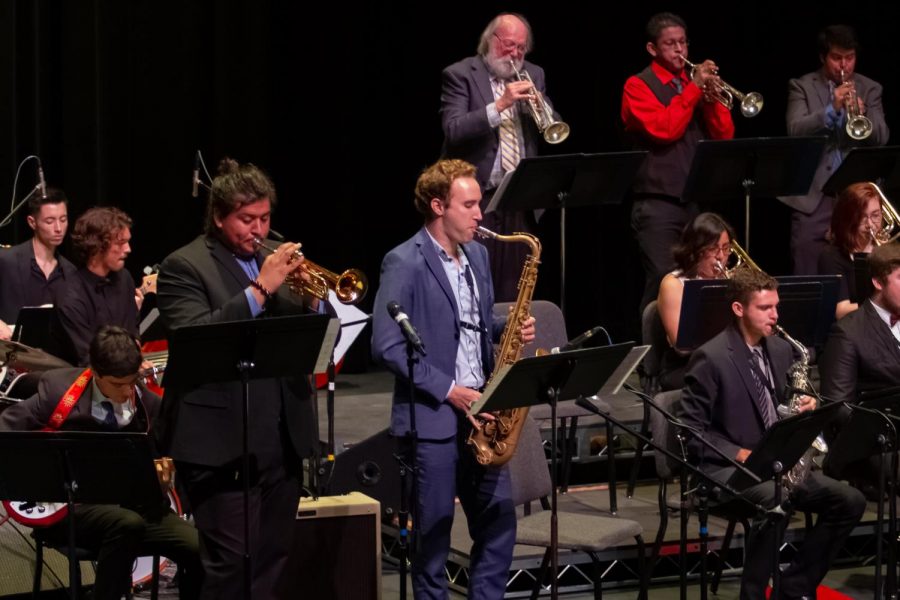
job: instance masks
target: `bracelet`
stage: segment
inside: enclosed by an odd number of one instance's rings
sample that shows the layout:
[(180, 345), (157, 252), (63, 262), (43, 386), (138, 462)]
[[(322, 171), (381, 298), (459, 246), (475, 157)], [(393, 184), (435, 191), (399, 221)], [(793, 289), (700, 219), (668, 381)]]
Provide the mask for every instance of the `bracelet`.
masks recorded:
[(250, 285), (262, 293), (264, 297), (268, 300), (272, 298), (273, 294), (265, 287), (260, 283), (258, 279), (250, 280)]

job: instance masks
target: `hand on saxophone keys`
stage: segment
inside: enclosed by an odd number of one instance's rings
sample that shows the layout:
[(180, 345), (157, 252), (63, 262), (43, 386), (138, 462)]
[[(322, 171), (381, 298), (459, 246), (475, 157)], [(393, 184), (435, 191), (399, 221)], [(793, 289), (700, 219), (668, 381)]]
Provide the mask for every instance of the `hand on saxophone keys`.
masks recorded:
[(455, 408), (466, 415), (471, 424), (477, 429), (482, 428), (482, 421), (493, 421), (495, 417), (489, 413), (483, 413), (476, 415), (468, 415), (472, 405), (479, 400), (481, 396), (481, 392), (462, 386), (454, 385), (447, 397), (447, 401)]
[(534, 316), (529, 316), (524, 322), (523, 320), (520, 330), (520, 338), (523, 344), (527, 344), (532, 342), (535, 340), (536, 334), (535, 324), (536, 322)]
[(797, 412), (800, 413), (816, 409), (817, 405), (816, 399), (812, 397), (807, 395), (803, 395), (796, 400), (796, 404)]

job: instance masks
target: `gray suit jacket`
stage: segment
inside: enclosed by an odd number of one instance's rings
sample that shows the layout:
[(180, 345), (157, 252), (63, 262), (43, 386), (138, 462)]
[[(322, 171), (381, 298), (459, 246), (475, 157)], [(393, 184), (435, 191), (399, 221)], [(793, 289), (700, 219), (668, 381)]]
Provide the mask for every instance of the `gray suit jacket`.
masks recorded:
[[(464, 159), (477, 167), (476, 178), (483, 190), (489, 180), (499, 145), (498, 129), (491, 127), (484, 107), (495, 101), (490, 82), (490, 74), (481, 56), (472, 56), (449, 66), (442, 72), (442, 83), (440, 115), (445, 138), (442, 151), (443, 157)], [(520, 111), (524, 140), (525, 157), (537, 156), (540, 134), (532, 119), (521, 106)], [(532, 78), (537, 89), (546, 97), (545, 90), (544, 73), (541, 67), (526, 61), (523, 68)]]
[(832, 174), (831, 153), (838, 149), (843, 156), (852, 148), (858, 146), (882, 146), (888, 142), (889, 130), (885, 120), (882, 104), (882, 85), (856, 72), (853, 77), (858, 96), (862, 99), (866, 107), (865, 116), (872, 120), (873, 130), (869, 138), (859, 141), (854, 140), (847, 135), (843, 124), (831, 130), (825, 126), (825, 109), (833, 100), (824, 72), (820, 70), (790, 81), (787, 114), (787, 130), (789, 136), (827, 136), (828, 140), (815, 174), (809, 191), (806, 195), (780, 197), (781, 201), (796, 210), (809, 214), (815, 211), (824, 196), (822, 188)]

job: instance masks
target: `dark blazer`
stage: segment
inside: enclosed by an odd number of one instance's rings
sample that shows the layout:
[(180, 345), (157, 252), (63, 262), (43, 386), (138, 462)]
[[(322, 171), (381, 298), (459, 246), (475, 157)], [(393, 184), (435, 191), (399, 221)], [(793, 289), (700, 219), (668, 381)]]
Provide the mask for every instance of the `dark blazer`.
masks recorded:
[[(416, 425), (419, 436), (425, 439), (446, 439), (456, 434), (458, 414), (445, 399), (455, 375), (456, 358), (460, 334), (460, 323), (457, 304), (439, 256), (427, 231), (423, 228), (411, 238), (388, 253), (382, 264), (380, 284), (374, 304), (372, 349), (374, 360), (383, 364), (396, 376), (393, 403), (391, 428), (394, 435), (404, 435), (409, 429), (409, 391), (407, 376), (406, 344), (398, 326), (384, 309), (391, 300), (400, 303), (419, 333), (428, 354), (416, 364), (414, 372), (416, 391)], [(502, 332), (506, 317), (492, 317), (493, 290), (489, 274), (487, 250), (480, 243), (470, 242), (462, 247), (469, 261), (478, 292), (480, 315), (492, 335), (482, 337), (482, 362), (486, 378), (490, 376), (493, 366), (491, 339), (496, 339)]]
[[(482, 188), (488, 183), (499, 145), (498, 128), (492, 127), (488, 120), (485, 107), (495, 101), (490, 82), (491, 75), (481, 56), (473, 56), (446, 67), (442, 73), (442, 82), (440, 115), (444, 136), (442, 156), (466, 160), (477, 167), (476, 178)], [(540, 135), (534, 122), (522, 104), (519, 109), (524, 138), (523, 145), (525, 152), (524, 157), (537, 156)], [(541, 67), (526, 61), (523, 68), (531, 76), (538, 91), (545, 95), (544, 71)]]
[[(252, 319), (245, 291), (250, 281), (229, 250), (213, 237), (202, 236), (168, 256), (160, 266), (158, 281), (158, 306), (163, 323), (168, 331), (191, 325)], [(165, 388), (162, 419), (163, 436), (171, 456), (177, 460), (212, 467), (221, 466), (239, 457), (242, 452), (242, 395), (240, 383), (236, 381), (185, 389)], [(265, 411), (281, 411), (281, 418), (297, 456), (310, 456), (318, 437), (308, 383), (303, 373), (291, 378), (253, 380), (250, 385), (251, 401)], [(258, 318), (306, 312), (307, 308), (282, 286)], [(266, 426), (251, 418), (250, 440), (252, 453), (255, 440), (264, 440), (276, 433), (271, 430), (255, 430), (254, 425)], [(170, 366), (173, 373), (180, 367), (176, 364)], [(260, 403), (278, 403), (264, 407)]]
[(858, 391), (896, 386), (900, 385), (900, 344), (893, 336), (889, 328), (879, 316), (870, 301), (864, 301), (859, 309), (833, 323), (819, 366), (821, 378), (821, 393), (828, 399), (838, 401), (856, 401)]
[[(31, 276), (32, 262), (34, 254), (32, 238), (5, 251), (0, 251), (0, 319), (10, 325), (15, 324), (19, 310), (27, 303), (24, 294), (25, 282)], [(66, 258), (57, 253), (57, 258), (65, 280), (70, 281), (76, 271), (76, 267)], [(58, 299), (54, 298), (54, 304)]]
[[(15, 431), (29, 431), (40, 430), (46, 427), (54, 410), (62, 397), (78, 376), (84, 371), (80, 368), (67, 368), (47, 371), (42, 376), (39, 382), (37, 394), (19, 403), (12, 405), (0, 413), (0, 430)], [(89, 383), (76, 405), (72, 409), (60, 429), (70, 431), (104, 431), (103, 427), (92, 416), (93, 383)], [(158, 395), (142, 387), (137, 406), (137, 412), (131, 424), (123, 430), (142, 433), (150, 432), (152, 424), (159, 414), (161, 401)]]
[(882, 104), (882, 86), (873, 80), (857, 73), (852, 76), (858, 96), (866, 105), (866, 116), (872, 121), (873, 131), (868, 139), (857, 141), (848, 136), (843, 125), (835, 129), (826, 129), (825, 124), (825, 108), (833, 102), (833, 95), (829, 90), (828, 80), (821, 69), (789, 81), (789, 94), (786, 120), (788, 136), (827, 136), (828, 140), (807, 195), (780, 197), (781, 201), (796, 210), (809, 214), (815, 211), (824, 196), (822, 188), (832, 174), (831, 153), (838, 148), (843, 155), (855, 146), (882, 146), (888, 142), (889, 130), (885, 120)]
[[(751, 353), (736, 325), (732, 324), (693, 353), (685, 377), (682, 410), (685, 423), (703, 432), (704, 437), (733, 459), (741, 448), (753, 449), (759, 442), (765, 430), (763, 417), (755, 399), (757, 390), (750, 366)], [(792, 347), (785, 341), (773, 335), (763, 339), (762, 344), (768, 354), (778, 403), (785, 403), (784, 390), (788, 370), (793, 360)], [(689, 453), (704, 467), (712, 471), (728, 464), (693, 438), (688, 444)]]

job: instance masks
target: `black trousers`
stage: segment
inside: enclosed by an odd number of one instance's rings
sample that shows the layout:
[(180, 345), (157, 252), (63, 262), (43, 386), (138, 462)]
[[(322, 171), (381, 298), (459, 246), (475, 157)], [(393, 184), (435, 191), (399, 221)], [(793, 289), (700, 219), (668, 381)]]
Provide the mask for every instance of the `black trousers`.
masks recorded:
[[(819, 516), (812, 530), (806, 533), (802, 546), (781, 577), (781, 599), (791, 599), (806, 597), (816, 598), (815, 590), (824, 578), (831, 564), (855, 525), (859, 522), (866, 507), (866, 501), (860, 491), (814, 470), (799, 488), (792, 493), (790, 499), (794, 510), (814, 512)], [(743, 570), (740, 596), (741, 600), (764, 600), (766, 587), (773, 570), (773, 546), (776, 534), (783, 534), (789, 519), (782, 518), (774, 524), (764, 519), (753, 520), (750, 547)], [(744, 493), (747, 499), (766, 507), (774, 507), (774, 483), (767, 481), (748, 488)], [(729, 467), (710, 474), (718, 480), (725, 481), (735, 469)]]
[[(199, 557), (197, 530), (170, 510), (161, 510), (146, 516), (121, 506), (84, 504), (75, 506), (76, 544), (80, 547), (96, 552), (98, 556), (94, 593), (94, 600), (119, 600), (132, 585), (132, 568), (136, 557), (157, 554), (173, 560), (179, 567), (179, 597), (183, 600), (192, 600), (198, 598), (203, 575)], [(42, 532), (44, 540), (57, 545), (66, 545), (68, 541), (68, 518)]]
[[(201, 598), (208, 600), (238, 600), (244, 598), (244, 519), (243, 484), (239, 469), (234, 467), (210, 468), (178, 462), (177, 470), (187, 490), (195, 522), (200, 534), (200, 555), (205, 573)], [(251, 474), (249, 506), (252, 598), (263, 600), (274, 598), (277, 584), (285, 565), (292, 540), (300, 492), (300, 481), (282, 464), (268, 464), (263, 470), (256, 470)]]
[(669, 200), (653, 198), (635, 199), (631, 214), (631, 225), (639, 246), (642, 265), (645, 273), (645, 284), (644, 291), (639, 309), (641, 314), (649, 303), (657, 298), (661, 279), (675, 268), (675, 264), (672, 252), (673, 248), (680, 240), (684, 227), (699, 212), (695, 203), (683, 204), (673, 199)]

